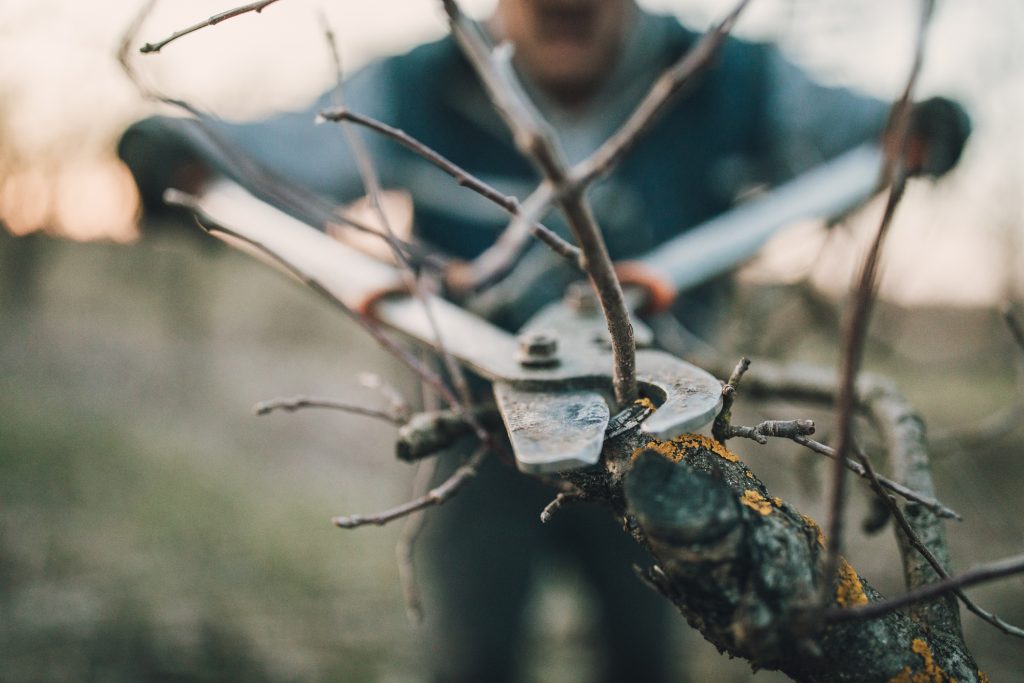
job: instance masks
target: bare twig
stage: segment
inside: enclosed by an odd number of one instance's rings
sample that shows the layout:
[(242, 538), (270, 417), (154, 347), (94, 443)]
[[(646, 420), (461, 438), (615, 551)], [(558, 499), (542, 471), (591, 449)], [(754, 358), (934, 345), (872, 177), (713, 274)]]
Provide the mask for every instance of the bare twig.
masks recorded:
[(547, 504), (540, 514), (540, 522), (545, 523), (550, 521), (555, 513), (566, 503), (578, 502), (584, 499), (582, 492), (576, 490), (572, 491), (567, 491), (559, 492), (553, 500)]
[[(866, 474), (871, 487), (877, 496), (885, 505), (903, 533), (907, 543), (923, 557), (941, 579), (950, 579), (950, 574), (922, 540), (916, 530), (895, 500), (883, 490), (883, 485), (880, 478), (875, 472), (869, 457), (859, 448), (854, 447), (854, 451)], [(965, 595), (959, 587), (951, 591), (975, 615), (1009, 635), (1024, 637), (1024, 630), (1006, 622), (995, 615), (982, 608)]]
[[(131, 62), (131, 49), (143, 24), (158, 0), (149, 0), (140, 10), (123, 34), (117, 54), (117, 60), (126, 76), (143, 98), (171, 106), (190, 115), (196, 127), (188, 132), (197, 136), (196, 142), (207, 145), (219, 155), (230, 173), (234, 174), (248, 189), (299, 216), (311, 224), (322, 226), (341, 223), (360, 231), (383, 238), (379, 231), (353, 218), (341, 207), (315, 194), (275, 176), (226, 142), (210, 124), (215, 118), (186, 101), (170, 97), (143, 83)], [(402, 248), (410, 257), (419, 256), (425, 260), (429, 257), (418, 254), (415, 246), (403, 243)]]
[[(566, 164), (549, 127), (544, 123), (515, 79), (510, 64), (510, 45), (502, 46), (496, 55), (491, 52), (477, 25), (464, 15), (455, 0), (442, 0), (449, 18), (453, 35), (480, 77), (492, 101), (512, 131), (516, 147), (535, 164), (545, 177), (557, 189), (565, 187), (568, 180)], [(611, 337), (613, 362), (612, 374), (615, 399), (620, 408), (633, 402), (638, 396), (635, 362), (635, 342), (631, 324), (621, 288), (599, 228), (581, 190), (571, 190), (559, 198), (559, 205), (583, 254), (582, 262), (601, 304)]]
[(491, 281), (511, 267), (527, 245), (527, 235), (536, 233), (532, 228), (556, 200), (577, 191), (582, 191), (597, 178), (610, 171), (646, 131), (657, 116), (674, 97), (696, 81), (712, 63), (718, 50), (742, 9), (749, 0), (741, 0), (740, 4), (716, 29), (705, 36), (673, 66), (664, 72), (622, 127), (588, 158), (573, 166), (562, 185), (544, 182), (524, 204), (524, 208), (502, 233), (495, 244), (474, 260), (472, 265), (471, 282), (479, 287)]
[[(489, 440), (487, 431), (467, 407), (473, 400), (462, 368), (448, 351), (429, 300), (414, 269), (404, 253), (391, 225), (382, 202), (382, 191), (378, 173), (362, 139), (352, 127), (342, 121), (341, 127), (356, 160), (360, 176), (373, 208), (384, 231), (385, 238), (399, 267), (399, 271), (406, 288), (418, 301), (424, 312), (437, 350), (460, 399), (454, 406), (472, 427), (480, 440), (485, 442)], [(333, 33), (330, 29), (325, 16), (321, 13), (321, 20), (336, 74), (335, 96), (340, 105), (343, 95), (343, 83), (340, 56)]]
[(348, 529), (368, 525), (380, 526), (420, 510), (436, 505), (440, 505), (453, 496), (470, 480), (476, 475), (479, 466), (488, 452), (487, 444), (481, 444), (475, 451), (448, 479), (422, 496), (385, 511), (369, 515), (336, 516), (332, 521), (335, 526)]
[(391, 414), (395, 416), (404, 423), (408, 421), (412, 411), (407, 401), (397, 389), (377, 374), (369, 372), (363, 372), (358, 375), (358, 381), (364, 387), (378, 392), (388, 400)]
[[(402, 130), (367, 116), (353, 112), (345, 107), (337, 107), (320, 112), (319, 117), (326, 121), (338, 122), (347, 121), (386, 136), (424, 159), (453, 178), (457, 184), (473, 191), (500, 207), (512, 216), (521, 217), (520, 204), (515, 197), (505, 195)], [(470, 288), (477, 288), (497, 277), (511, 267), (513, 259), (502, 258), (498, 263), (493, 250), (513, 254), (515, 249), (504, 244), (499, 248), (497, 243), (483, 253), (492, 255), (485, 260), (482, 255), (475, 261), (470, 279)], [(575, 266), (580, 267), (580, 249), (561, 238), (557, 233), (532, 219), (526, 227), (526, 232), (532, 235)], [(498, 239), (507, 238), (508, 230)]]
[(767, 444), (769, 437), (793, 439), (800, 436), (804, 436), (815, 433), (815, 426), (812, 420), (803, 419), (799, 420), (769, 420), (763, 421), (753, 427), (729, 425), (727, 438), (740, 437), (751, 439), (762, 445)]
[(722, 391), (722, 407), (715, 419), (712, 428), (712, 434), (717, 441), (723, 444), (730, 438), (731, 420), (731, 411), (735, 398), (737, 388), (743, 376), (749, 368), (751, 362), (749, 358), (743, 357), (738, 361)]
[(261, 0), (241, 6), (213, 15), (206, 19), (186, 28), (175, 32), (168, 37), (155, 43), (147, 43), (140, 48), (140, 53), (157, 53), (168, 44), (182, 37), (207, 27), (213, 26), (229, 19), (251, 12), (259, 13), (268, 6), (278, 1), (276, 0)]
[(961, 574), (924, 585), (901, 596), (852, 608), (830, 609), (825, 612), (825, 618), (828, 623), (836, 623), (877, 618), (901, 608), (975, 585), (1022, 573), (1024, 573), (1024, 554), (1012, 557), (976, 567)]
[(733, 10), (713, 29), (707, 32), (694, 46), (660, 76), (624, 124), (589, 157), (575, 166), (570, 173), (573, 183), (578, 187), (585, 187), (595, 179), (610, 171), (650, 127), (671, 101), (682, 92), (692, 87), (714, 62), (716, 56), (749, 0), (740, 0)]
[[(332, 294), (328, 288), (277, 253), (259, 242), (222, 226), (205, 225), (197, 220), (199, 226), (212, 234), (222, 234), (249, 245), (258, 251), (268, 256), (305, 285), (322, 296), (345, 313), (370, 334), (372, 338), (439, 393), (449, 405), (455, 406), (459, 405), (459, 401), (439, 376), (429, 369), (414, 356), (390, 337), (371, 320), (348, 307), (342, 300)], [(194, 203), (189, 195), (180, 192), (168, 190), (168, 201), (193, 208)]]
[[(845, 505), (846, 459), (852, 445), (852, 419), (856, 400), (855, 393), (856, 378), (859, 372), (868, 323), (877, 285), (877, 275), (886, 236), (897, 206), (903, 194), (907, 177), (902, 158), (905, 151), (913, 92), (923, 60), (925, 39), (935, 0), (923, 0), (921, 18), (915, 49), (914, 62), (904, 90), (893, 108), (890, 136), (895, 141), (886, 160), (882, 176), (891, 182), (884, 212), (875, 236), (861, 269), (844, 343), (840, 385), (836, 401), (837, 458), (834, 466), (829, 501), (829, 535), (823, 576), (833, 576), (838, 568), (843, 542), (843, 520)], [(820, 605), (824, 608), (831, 599), (829, 582), (823, 582)]]
[[(423, 619), (423, 608), (421, 596), (416, 578), (414, 555), (415, 545), (426, 522), (426, 510), (419, 510), (409, 515), (403, 527), (395, 549), (400, 581), (408, 617), (414, 623), (421, 623)], [(429, 460), (418, 464), (413, 484), (413, 496), (419, 498), (426, 494), (437, 468), (438, 460)]]
[(402, 425), (405, 421), (404, 417), (392, 411), (379, 410), (326, 397), (295, 396), (271, 399), (257, 403), (253, 409), (256, 415), (266, 415), (276, 410), (291, 412), (306, 408), (325, 408), (380, 419), (395, 425)]
[[(954, 510), (937, 500), (919, 493), (897, 482), (878, 474), (878, 480), (884, 488), (904, 498), (915, 502), (925, 507), (941, 517), (962, 521), (962, 517)], [(812, 451), (835, 460), (837, 452), (832, 447), (805, 436), (795, 436), (790, 439)], [(864, 478), (868, 476), (865, 467), (855, 460), (847, 458), (845, 466), (859, 476)]]

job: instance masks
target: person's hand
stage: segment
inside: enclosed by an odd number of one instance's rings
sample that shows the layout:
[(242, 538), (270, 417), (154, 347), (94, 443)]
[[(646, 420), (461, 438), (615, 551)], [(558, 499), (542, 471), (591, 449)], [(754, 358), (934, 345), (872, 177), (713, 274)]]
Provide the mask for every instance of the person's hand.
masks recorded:
[[(946, 98), (936, 97), (914, 104), (911, 112), (908, 135), (904, 149), (904, 166), (911, 175), (925, 174), (934, 177), (942, 176), (956, 165), (971, 131), (970, 118), (959, 104)], [(898, 144), (893, 140), (887, 140), (888, 145)]]

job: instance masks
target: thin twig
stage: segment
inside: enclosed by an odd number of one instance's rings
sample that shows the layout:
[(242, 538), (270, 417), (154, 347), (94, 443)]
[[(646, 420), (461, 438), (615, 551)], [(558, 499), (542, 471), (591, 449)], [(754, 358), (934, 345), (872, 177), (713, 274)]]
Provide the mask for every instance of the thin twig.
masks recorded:
[[(950, 579), (950, 574), (922, 540), (896, 501), (884, 490), (880, 477), (876, 474), (869, 458), (860, 448), (855, 447), (854, 451), (867, 476), (870, 485), (875, 494), (886, 506), (903, 533), (907, 542), (924, 558), (941, 579)], [(965, 595), (959, 587), (952, 591), (960, 601), (975, 615), (1007, 634), (1024, 638), (1024, 631), (982, 608)]]
[[(516, 80), (511, 65), (511, 45), (506, 44), (492, 53), (478, 26), (464, 15), (455, 0), (442, 0), (454, 36), (483, 83), (493, 103), (512, 131), (516, 147), (532, 161), (556, 190), (566, 186), (568, 179), (566, 163), (550, 129), (543, 121)], [(599, 228), (582, 191), (569, 191), (559, 198), (559, 205), (583, 254), (583, 264), (600, 302), (610, 332), (613, 359), (612, 380), (615, 399), (620, 408), (633, 402), (638, 397), (633, 330), (621, 288)]]
[[(371, 117), (356, 113), (342, 106), (324, 110), (318, 114), (320, 119), (333, 122), (347, 121), (378, 133), (400, 144), (452, 177), (458, 185), (471, 190), (500, 207), (514, 217), (522, 216), (519, 202), (515, 197), (504, 194), (405, 132)], [(531, 221), (527, 226), (527, 233), (532, 235), (575, 266), (580, 267), (580, 250), (553, 231), (537, 221)], [(503, 259), (501, 265), (484, 269), (481, 265), (473, 268), (484, 272), (473, 274), (471, 288), (475, 289), (504, 273), (512, 264), (510, 259)], [(513, 251), (509, 246), (501, 246), (502, 253)], [(485, 255), (498, 247), (497, 243), (486, 251)]]
[[(466, 379), (461, 367), (448, 351), (429, 300), (414, 269), (402, 250), (383, 205), (379, 175), (361, 137), (352, 127), (342, 122), (341, 127), (355, 158), (363, 185), (384, 232), (385, 238), (399, 267), (400, 275), (407, 290), (417, 299), (426, 317), (436, 348), (455, 387), (459, 400), (454, 406), (472, 427), (481, 441), (489, 441), (489, 435), (484, 427), (468, 409), (472, 399)], [(340, 106), (343, 96), (343, 82), (340, 56), (333, 32), (330, 28), (325, 16), (321, 13), (320, 18), (335, 70), (336, 79), (335, 98)]]
[(380, 419), (395, 425), (401, 425), (406, 421), (394, 412), (375, 409), (326, 397), (296, 396), (271, 399), (257, 403), (253, 409), (256, 415), (266, 415), (274, 411), (279, 410), (290, 412), (306, 408), (319, 408), (330, 409)]
[(559, 492), (553, 500), (547, 504), (540, 514), (540, 522), (545, 523), (550, 521), (555, 513), (566, 503), (577, 502), (583, 500), (583, 493), (575, 489), (575, 491), (567, 491)]
[(733, 10), (713, 29), (709, 31), (673, 65), (663, 72), (624, 124), (589, 157), (575, 166), (570, 174), (575, 187), (585, 187), (597, 178), (609, 172), (634, 145), (676, 96), (693, 86), (714, 63), (715, 57), (750, 0), (740, 0)]
[(386, 381), (376, 373), (364, 372), (358, 375), (357, 379), (363, 387), (379, 392), (388, 400), (391, 414), (404, 423), (408, 421), (412, 413), (411, 407), (398, 389)]
[[(186, 101), (170, 97), (143, 83), (131, 61), (131, 47), (136, 41), (138, 33), (158, 0), (149, 0), (140, 10), (123, 34), (116, 57), (125, 75), (143, 98), (171, 106), (190, 115), (195, 124), (195, 133), (220, 155), (228, 171), (252, 192), (280, 207), (284, 207), (310, 224), (322, 226), (339, 223), (383, 239), (379, 231), (353, 218), (340, 206), (281, 178), (277, 177), (228, 143), (210, 124), (216, 118)], [(416, 246), (402, 243), (402, 248), (411, 257), (416, 256), (425, 261), (431, 259), (430, 255), (418, 254)]]
[[(420, 510), (410, 514), (403, 527), (395, 549), (400, 582), (408, 617), (414, 623), (418, 624), (422, 622), (424, 614), (422, 600), (416, 577), (415, 562), (415, 545), (426, 522), (426, 510)], [(413, 485), (413, 495), (418, 498), (424, 496), (437, 469), (438, 459), (418, 463)]]
[[(962, 521), (962, 516), (941, 502), (912, 490), (900, 483), (878, 474), (878, 480), (884, 488), (908, 500), (913, 501), (927, 508), (940, 517)], [(805, 436), (795, 436), (790, 439), (814, 452), (835, 460), (837, 456), (836, 450), (827, 445)], [(846, 467), (860, 477), (867, 477), (867, 473), (862, 465), (855, 460), (847, 458)]]
[[(394, 340), (369, 318), (354, 311), (315, 278), (306, 273), (279, 254), (258, 241), (222, 226), (206, 225), (197, 220), (198, 225), (211, 234), (222, 234), (240, 241), (267, 255), (306, 286), (322, 296), (359, 324), (384, 349), (389, 352), (432, 387), (453, 407), (459, 404), (458, 399), (438, 376)], [(185, 193), (169, 191), (170, 198), (176, 203), (192, 208), (194, 204), (191, 197)]]
[(175, 32), (168, 37), (156, 43), (147, 43), (140, 48), (140, 53), (157, 53), (168, 44), (182, 37), (207, 27), (213, 26), (229, 19), (251, 12), (259, 13), (268, 6), (278, 1), (276, 0), (261, 0), (219, 13), (184, 29)]
[(749, 368), (751, 361), (746, 357), (741, 357), (722, 390), (722, 407), (715, 419), (712, 428), (712, 434), (717, 441), (723, 444), (730, 438), (731, 420), (731, 412), (738, 386), (743, 376)]
[(395, 507), (376, 514), (341, 516), (335, 517), (331, 522), (337, 527), (349, 529), (367, 525), (375, 525), (379, 526), (432, 506), (442, 504), (457, 493), (464, 485), (476, 475), (479, 466), (488, 452), (487, 444), (481, 444), (475, 451), (447, 480), (424, 495)]
[(741, 437), (751, 439), (762, 445), (767, 444), (769, 437), (793, 439), (799, 436), (806, 436), (814, 433), (815, 427), (813, 420), (801, 419), (797, 420), (769, 420), (763, 421), (753, 427), (729, 425), (726, 438)]
[(1024, 555), (1019, 555), (973, 568), (959, 575), (939, 580), (922, 586), (897, 597), (865, 605), (860, 607), (832, 608), (825, 612), (826, 623), (837, 623), (876, 618), (906, 606), (947, 594), (954, 591), (1016, 574), (1024, 573)]
[[(875, 236), (861, 269), (844, 343), (840, 385), (836, 403), (837, 456), (833, 472), (829, 504), (828, 542), (823, 576), (834, 576), (838, 567), (843, 544), (846, 472), (845, 462), (852, 445), (852, 421), (856, 400), (856, 379), (859, 372), (868, 323), (877, 287), (877, 275), (886, 236), (897, 206), (904, 192), (907, 176), (902, 159), (906, 146), (912, 96), (923, 61), (925, 38), (934, 7), (934, 0), (923, 0), (921, 19), (916, 42), (913, 65), (903, 92), (894, 105), (890, 135), (895, 143), (890, 149), (882, 174), (891, 184), (884, 212)], [(820, 602), (823, 610), (831, 601), (831, 582), (823, 581)]]

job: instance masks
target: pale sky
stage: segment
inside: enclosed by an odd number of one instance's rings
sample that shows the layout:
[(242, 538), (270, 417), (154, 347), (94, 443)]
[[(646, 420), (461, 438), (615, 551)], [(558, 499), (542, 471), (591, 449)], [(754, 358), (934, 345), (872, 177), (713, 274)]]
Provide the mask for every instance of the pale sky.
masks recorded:
[[(0, 0), (0, 217), (19, 234), (45, 226), (76, 239), (133, 239), (136, 201), (129, 177), (112, 154), (119, 132), (133, 120), (153, 110), (125, 80), (113, 58), (120, 35), (142, 3), (138, 0)], [(1018, 0), (945, 1), (940, 3), (929, 41), (919, 94), (943, 93), (963, 101), (975, 120), (975, 134), (957, 171), (937, 185), (913, 187), (899, 213), (889, 249), (882, 296), (907, 303), (988, 304), (1005, 296), (1009, 285), (1021, 289), (1024, 206), (1024, 53), (1019, 36), (1024, 24), (1024, 4)], [(163, 91), (228, 118), (254, 117), (276, 109), (298, 106), (325, 89), (333, 77), (317, 14), (323, 10), (338, 39), (345, 69), (350, 72), (374, 57), (397, 53), (445, 31), (438, 0), (280, 0), (259, 15), (244, 16), (188, 36), (156, 55), (135, 55), (136, 68)], [(908, 71), (917, 3), (908, 0), (755, 0), (737, 28), (741, 36), (779, 41), (790, 55), (826, 80), (857, 86), (886, 99), (896, 95)], [(849, 231), (834, 236), (822, 251), (820, 230), (799, 227), (782, 238), (746, 275), (773, 278), (805, 270), (816, 255), (815, 281), (828, 291), (842, 291), (877, 210), (869, 208)], [(140, 39), (150, 42), (235, 4), (229, 1), (163, 0), (144, 27)], [(678, 14), (694, 28), (703, 28), (730, 9), (733, 0), (648, 0), (642, 6)], [(477, 15), (487, 14), (494, 0), (465, 0), (464, 6)]]

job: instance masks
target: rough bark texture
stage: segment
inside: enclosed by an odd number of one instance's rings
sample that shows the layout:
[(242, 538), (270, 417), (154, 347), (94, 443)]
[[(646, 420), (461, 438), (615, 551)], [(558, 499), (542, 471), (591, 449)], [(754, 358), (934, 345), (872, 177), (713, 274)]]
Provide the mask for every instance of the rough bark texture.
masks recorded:
[[(647, 579), (675, 604), (690, 623), (723, 652), (747, 659), (756, 668), (779, 669), (798, 681), (816, 682), (941, 681), (976, 681), (983, 680), (960, 638), (898, 612), (870, 621), (842, 624), (819, 629), (807, 620), (818, 589), (824, 549), (818, 525), (781, 500), (771, 497), (760, 481), (734, 456), (709, 440), (691, 439), (643, 449), (625, 479), (624, 490), (628, 514), (634, 518), (658, 564), (647, 571)], [(882, 598), (845, 560), (832, 583), (837, 606), (853, 606)]]

